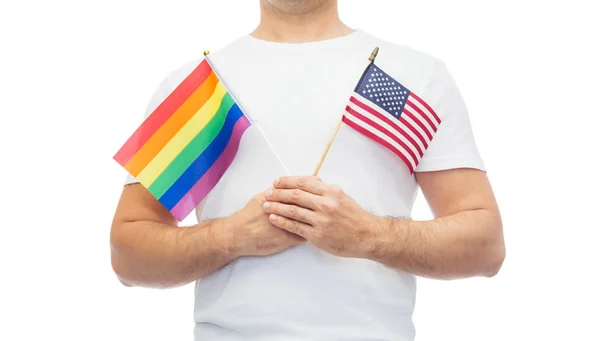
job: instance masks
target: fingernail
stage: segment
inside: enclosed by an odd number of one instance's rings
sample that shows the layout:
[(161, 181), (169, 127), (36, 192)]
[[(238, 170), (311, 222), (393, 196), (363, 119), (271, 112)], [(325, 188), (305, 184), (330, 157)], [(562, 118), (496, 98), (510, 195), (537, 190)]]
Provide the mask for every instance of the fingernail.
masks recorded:
[(269, 216), (269, 220), (271, 221), (275, 221), (276, 220), (276, 216), (272, 214)]
[(274, 182), (274, 184), (273, 182), (274, 186), (277, 186), (279, 184), (280, 180), (278, 177)]
[(266, 193), (266, 198), (270, 198), (272, 196), (273, 192), (272, 188), (271, 190), (270, 188)]
[(269, 208), (271, 204), (269, 202), (265, 202), (263, 205), (264, 208), (267, 209)]

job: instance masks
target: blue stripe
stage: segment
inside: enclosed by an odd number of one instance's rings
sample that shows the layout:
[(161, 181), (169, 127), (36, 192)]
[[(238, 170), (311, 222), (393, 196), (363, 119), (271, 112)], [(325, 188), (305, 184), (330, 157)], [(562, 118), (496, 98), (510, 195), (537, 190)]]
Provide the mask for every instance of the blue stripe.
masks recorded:
[(213, 164), (223, 152), (230, 139), (234, 125), (243, 114), (236, 103), (230, 109), (228, 113), (223, 126), (218, 134), (202, 154), (198, 156), (195, 160), (175, 182), (158, 200), (170, 211), (181, 199), (199, 180)]

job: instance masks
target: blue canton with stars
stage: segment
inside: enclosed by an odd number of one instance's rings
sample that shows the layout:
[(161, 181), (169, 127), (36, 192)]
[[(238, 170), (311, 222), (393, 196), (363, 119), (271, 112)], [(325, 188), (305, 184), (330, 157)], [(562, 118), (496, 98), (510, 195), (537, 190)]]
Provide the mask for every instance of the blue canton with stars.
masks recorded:
[(399, 118), (408, 98), (410, 91), (386, 73), (373, 63), (371, 63), (365, 72), (359, 83), (354, 91), (359, 94), (396, 118)]

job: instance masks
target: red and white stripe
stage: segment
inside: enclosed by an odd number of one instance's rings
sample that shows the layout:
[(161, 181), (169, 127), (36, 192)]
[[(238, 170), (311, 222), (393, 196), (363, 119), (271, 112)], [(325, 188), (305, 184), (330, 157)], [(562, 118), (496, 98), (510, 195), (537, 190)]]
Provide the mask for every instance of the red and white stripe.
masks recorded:
[(346, 108), (343, 120), (346, 124), (389, 149), (402, 159), (412, 174), (422, 158), (441, 122), (434, 110), (421, 99), (411, 92), (399, 120), (359, 94), (354, 92)]

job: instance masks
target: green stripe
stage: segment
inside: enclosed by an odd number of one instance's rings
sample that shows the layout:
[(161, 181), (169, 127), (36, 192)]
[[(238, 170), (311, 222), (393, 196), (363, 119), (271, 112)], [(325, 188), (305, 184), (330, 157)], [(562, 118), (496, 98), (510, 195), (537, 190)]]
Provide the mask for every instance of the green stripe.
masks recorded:
[(184, 172), (190, 166), (215, 138), (222, 128), (226, 118), (227, 114), (234, 103), (232, 97), (226, 92), (217, 111), (213, 117), (208, 123), (192, 140), (158, 177), (149, 187), (149, 191), (157, 198), (161, 197), (175, 182)]

